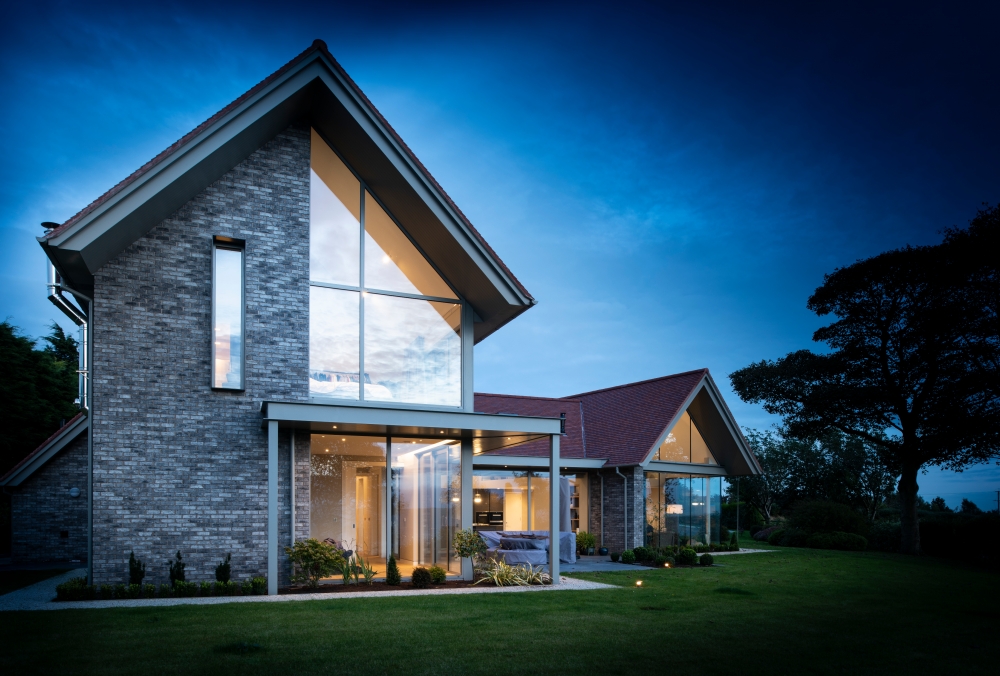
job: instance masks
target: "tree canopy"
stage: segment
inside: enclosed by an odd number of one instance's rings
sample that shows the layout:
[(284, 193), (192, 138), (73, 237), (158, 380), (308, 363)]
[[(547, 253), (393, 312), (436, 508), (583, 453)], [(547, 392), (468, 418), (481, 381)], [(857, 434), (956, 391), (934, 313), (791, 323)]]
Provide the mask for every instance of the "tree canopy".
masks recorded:
[(0, 425), (4, 431), (0, 439), (0, 475), (4, 474), (60, 427), (63, 422), (80, 412), (75, 402), (78, 395), (78, 363), (76, 340), (64, 333), (61, 327), (53, 323), (50, 334), (42, 339), (47, 344), (41, 349), (36, 348), (35, 341), (23, 335), (19, 329), (6, 320), (0, 323), (0, 362), (4, 365), (0, 379)]
[(903, 552), (919, 552), (919, 530), (916, 518), (917, 474), (924, 466), (939, 465), (956, 470), (997, 457), (1000, 446), (1000, 331), (998, 327), (1000, 207), (980, 210), (967, 228), (947, 230), (941, 245), (895, 249), (826, 274), (823, 283), (808, 300), (808, 307), (818, 315), (836, 317), (832, 323), (817, 330), (812, 338), (828, 347), (823, 354), (801, 349), (775, 361), (762, 361), (739, 370), (729, 376), (736, 392), (744, 401), (763, 404), (766, 411), (782, 416), (789, 435), (816, 439), (832, 428), (863, 440), (875, 447), (886, 464), (899, 469)]

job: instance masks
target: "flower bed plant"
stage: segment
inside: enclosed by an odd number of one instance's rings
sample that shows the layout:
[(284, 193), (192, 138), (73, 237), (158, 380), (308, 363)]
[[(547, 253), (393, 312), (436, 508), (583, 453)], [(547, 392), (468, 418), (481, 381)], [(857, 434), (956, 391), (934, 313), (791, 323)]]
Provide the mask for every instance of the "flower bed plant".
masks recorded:
[(152, 584), (88, 585), (84, 577), (78, 577), (56, 586), (56, 601), (106, 600), (162, 598), (182, 598), (251, 595), (267, 595), (267, 579), (262, 577), (257, 577), (244, 581), (242, 585), (235, 582), (220, 583), (176, 581), (174, 585), (162, 584), (158, 587)]

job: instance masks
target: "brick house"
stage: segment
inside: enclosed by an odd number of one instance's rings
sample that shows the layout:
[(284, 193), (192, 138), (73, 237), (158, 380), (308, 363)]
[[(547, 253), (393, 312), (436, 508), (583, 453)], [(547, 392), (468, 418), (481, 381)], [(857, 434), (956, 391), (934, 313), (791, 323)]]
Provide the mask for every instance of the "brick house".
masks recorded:
[[(265, 575), (274, 594), (290, 572), (282, 547), (308, 537), (333, 540), (383, 568), (391, 553), (406, 571), (417, 565), (440, 565), (456, 576), (471, 576), (470, 564), (457, 558), (450, 543), (456, 529), (549, 531), (548, 558), (555, 578), (569, 547), (556, 533), (603, 528), (602, 542), (616, 548), (672, 538), (716, 539), (721, 477), (760, 471), (707, 370), (557, 400), (473, 393), (473, 347), (536, 302), (326, 49), (319, 41), (63, 224), (50, 223), (39, 241), (50, 261), (49, 298), (82, 327), (81, 413), (0, 480), (12, 497), (15, 560), (87, 559), (93, 583), (122, 582), (130, 552), (148, 563), (149, 581), (165, 581), (168, 557), (182, 550), (191, 580), (211, 579), (215, 564), (230, 552), (235, 576)], [(551, 491), (548, 476), (561, 475)]]

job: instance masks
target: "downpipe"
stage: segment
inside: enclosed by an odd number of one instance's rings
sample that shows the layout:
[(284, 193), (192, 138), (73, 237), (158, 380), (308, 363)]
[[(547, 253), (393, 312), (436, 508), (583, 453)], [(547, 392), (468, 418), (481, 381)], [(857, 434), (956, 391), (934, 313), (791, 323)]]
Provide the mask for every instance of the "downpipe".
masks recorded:
[(89, 331), (88, 316), (62, 294), (64, 290), (87, 302), (88, 306), (92, 302), (90, 298), (64, 285), (51, 260), (47, 260), (47, 283), (48, 299), (78, 326), (81, 333), (78, 368), (78, 400), (80, 408), (89, 413)]

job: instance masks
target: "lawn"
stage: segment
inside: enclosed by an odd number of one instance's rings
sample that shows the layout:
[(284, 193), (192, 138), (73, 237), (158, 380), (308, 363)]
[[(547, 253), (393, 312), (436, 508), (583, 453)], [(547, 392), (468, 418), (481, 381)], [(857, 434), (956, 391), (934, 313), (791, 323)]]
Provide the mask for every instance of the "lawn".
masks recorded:
[(44, 570), (28, 570), (0, 571), (0, 595), (31, 585), (67, 571), (69, 569), (46, 569)]
[(1000, 654), (1000, 587), (997, 574), (941, 561), (880, 554), (783, 549), (772, 553), (718, 557), (718, 567), (592, 574), (585, 577), (619, 585), (611, 590), (463, 596), (437, 596), (155, 608), (48, 611), (3, 615), (4, 632), (0, 632), (0, 662), (5, 673), (334, 673), (532, 674), (537, 673), (692, 674), (995, 673)]

